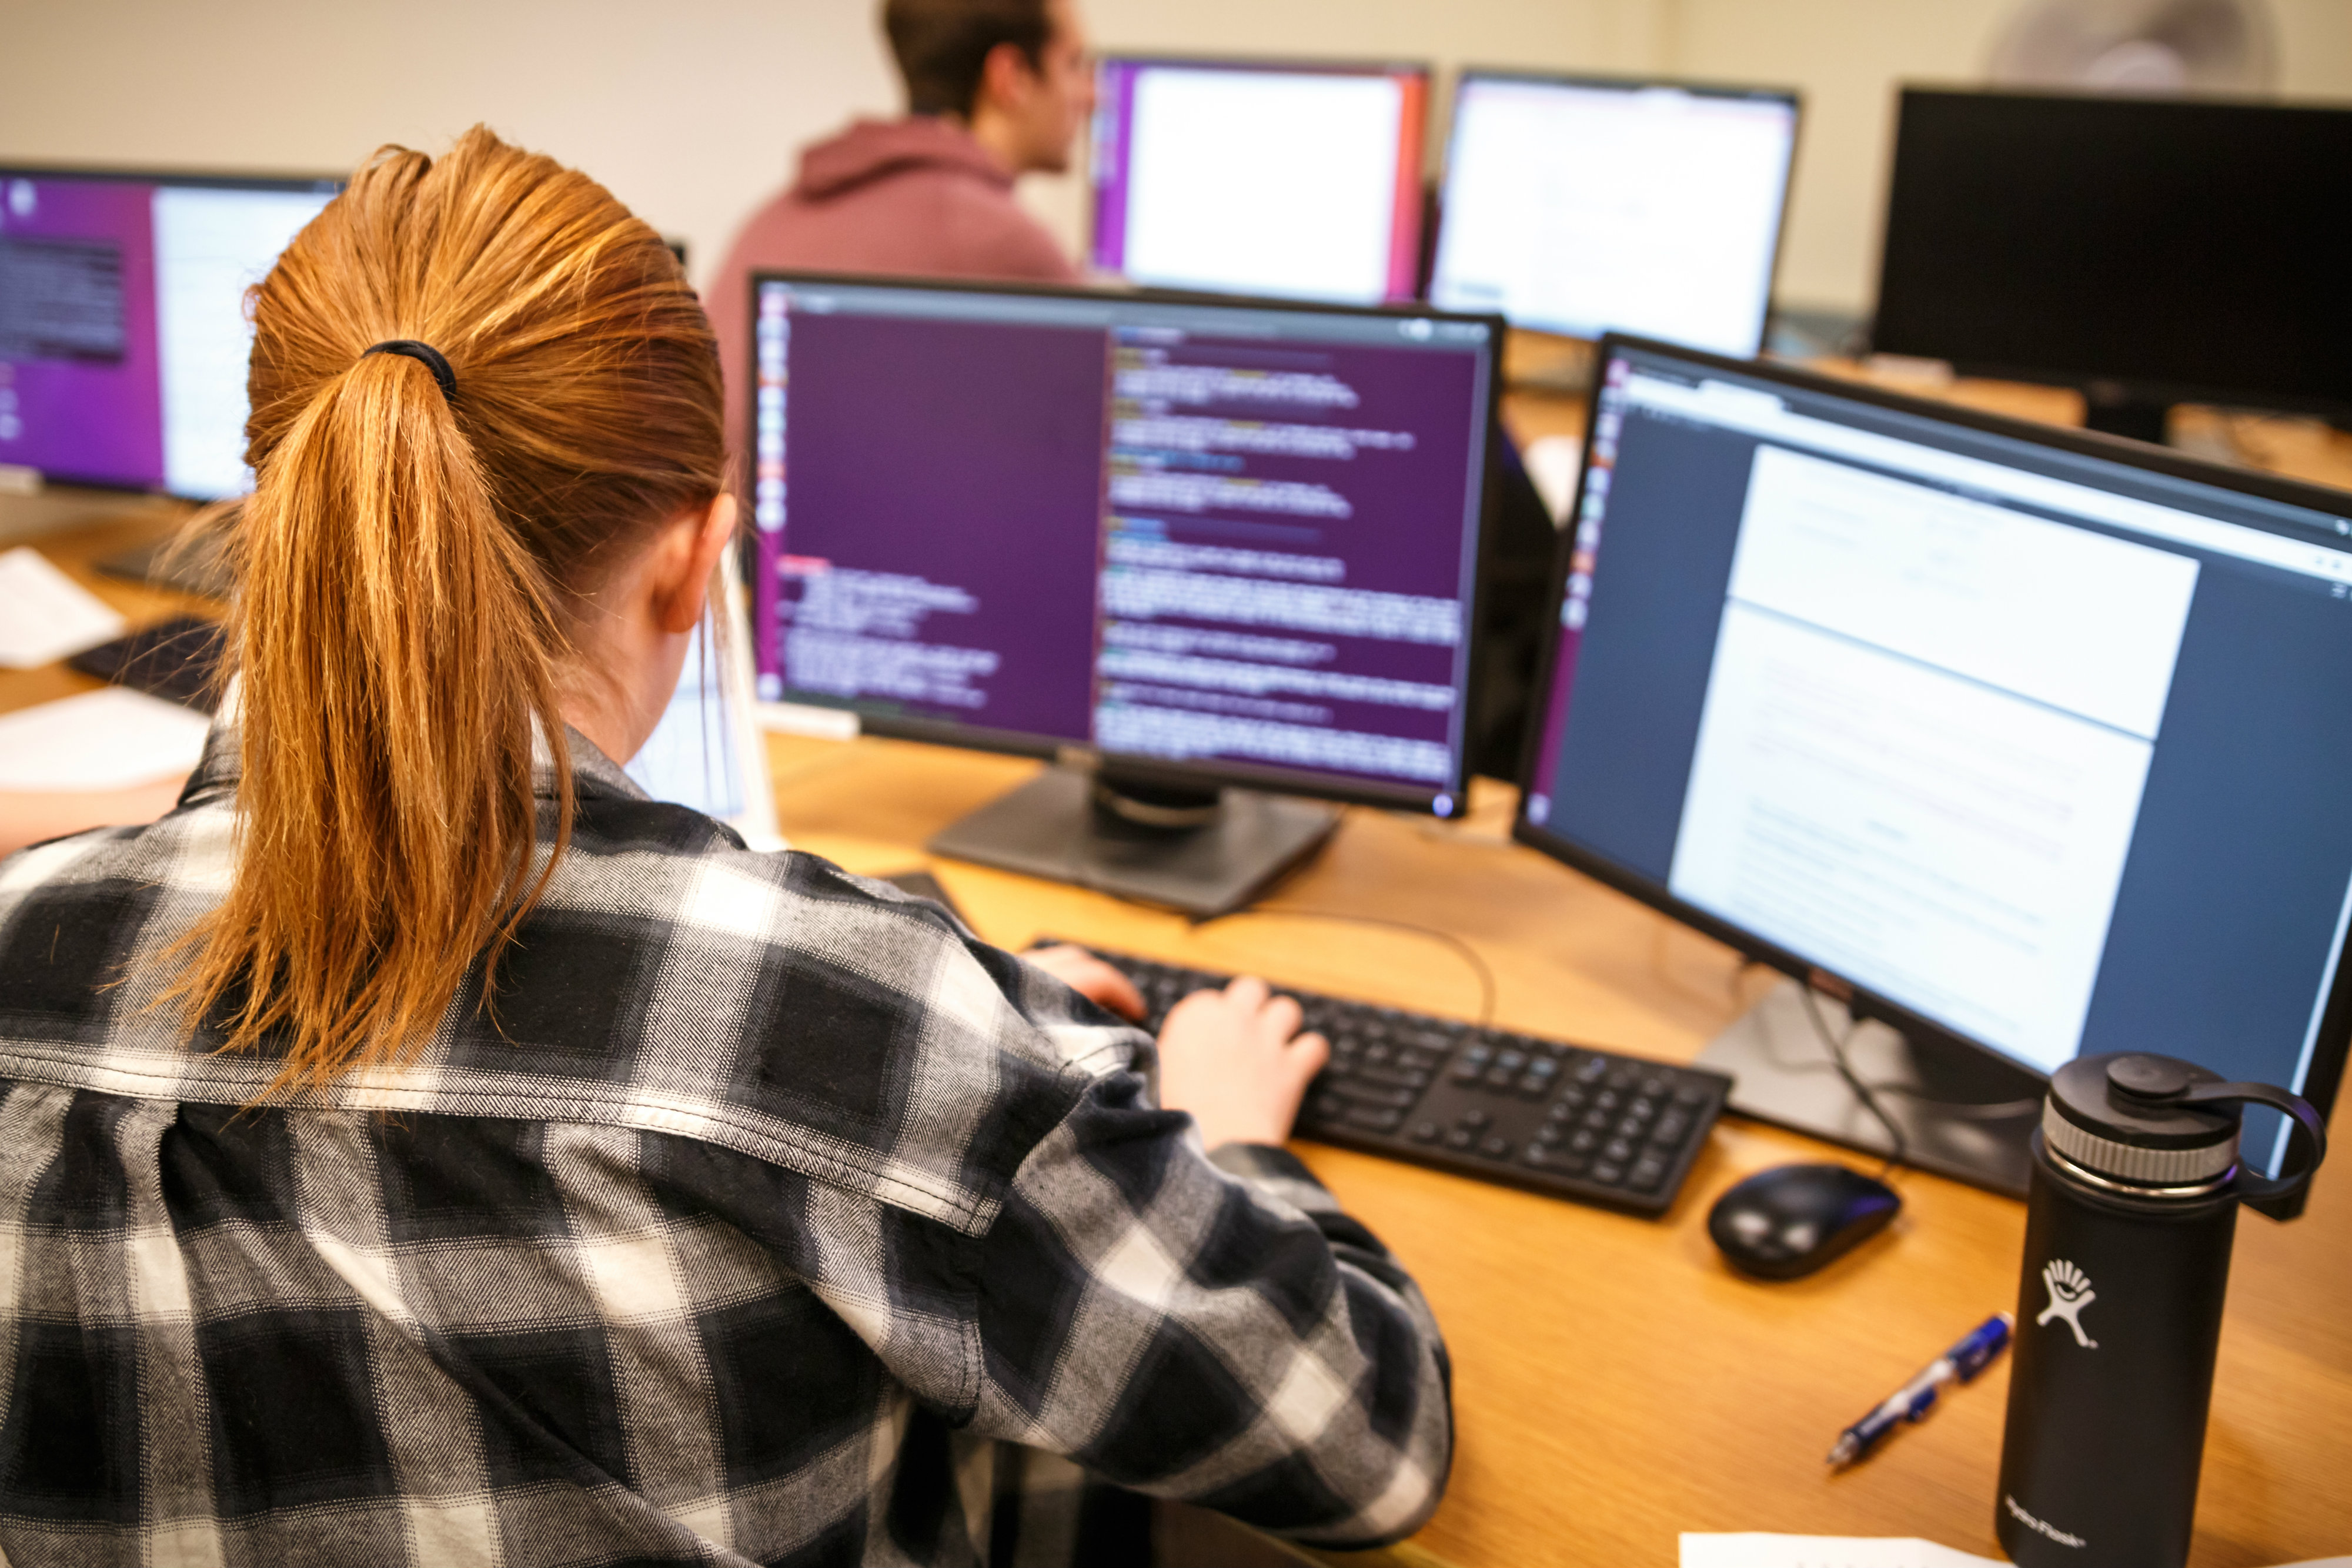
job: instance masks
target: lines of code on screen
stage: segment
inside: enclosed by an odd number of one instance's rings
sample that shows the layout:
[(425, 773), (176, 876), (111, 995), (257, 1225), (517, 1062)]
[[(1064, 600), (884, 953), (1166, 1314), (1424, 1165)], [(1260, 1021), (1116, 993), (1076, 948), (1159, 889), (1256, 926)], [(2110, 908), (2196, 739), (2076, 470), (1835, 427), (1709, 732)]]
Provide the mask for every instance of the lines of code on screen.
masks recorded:
[(1122, 754), (1323, 775), (1409, 789), (1444, 789), (1456, 770), (1486, 377), (1482, 353), (1433, 346), (1431, 324), (1380, 318), (1350, 340), (1118, 319), (979, 319), (794, 308), (789, 296), (762, 304), (761, 414), (761, 684), (772, 694)]

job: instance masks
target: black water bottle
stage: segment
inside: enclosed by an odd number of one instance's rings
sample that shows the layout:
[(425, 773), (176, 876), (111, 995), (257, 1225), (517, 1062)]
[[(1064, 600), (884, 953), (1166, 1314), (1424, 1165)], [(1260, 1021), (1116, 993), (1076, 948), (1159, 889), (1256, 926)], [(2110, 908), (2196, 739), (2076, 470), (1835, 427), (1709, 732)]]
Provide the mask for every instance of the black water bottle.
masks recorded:
[[(2037, 1134), (1995, 1521), (2002, 1548), (2022, 1568), (2179, 1568), (2186, 1563), (2238, 1205), (2243, 1200), (2290, 1197), (2305, 1184), (2325, 1153), (2324, 1125), (2309, 1103), (2280, 1088), (2221, 1082), (2215, 1073), (2169, 1058), (2133, 1053), (2080, 1059), (2055, 1073)], [(2299, 1166), (2276, 1180), (2245, 1171), (2238, 1161), (2242, 1104), (2273, 1105), (2301, 1127)]]

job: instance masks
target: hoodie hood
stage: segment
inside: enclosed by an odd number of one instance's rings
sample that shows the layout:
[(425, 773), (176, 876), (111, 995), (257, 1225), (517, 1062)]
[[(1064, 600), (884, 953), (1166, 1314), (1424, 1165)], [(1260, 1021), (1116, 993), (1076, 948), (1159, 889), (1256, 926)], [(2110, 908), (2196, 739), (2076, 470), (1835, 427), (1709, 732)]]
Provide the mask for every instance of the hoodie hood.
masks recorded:
[(911, 116), (890, 122), (861, 119), (835, 136), (809, 147), (803, 152), (794, 194), (807, 200), (824, 201), (882, 176), (919, 166), (961, 172), (1009, 191), (1013, 183), (1013, 173), (964, 130), (936, 117)]

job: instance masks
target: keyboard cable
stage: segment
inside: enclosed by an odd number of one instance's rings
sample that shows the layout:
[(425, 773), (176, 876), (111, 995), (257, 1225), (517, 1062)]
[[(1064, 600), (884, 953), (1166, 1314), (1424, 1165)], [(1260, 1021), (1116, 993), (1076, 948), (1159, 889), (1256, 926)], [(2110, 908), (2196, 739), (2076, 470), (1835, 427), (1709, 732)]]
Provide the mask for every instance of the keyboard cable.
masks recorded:
[(1221, 915), (1194, 918), (1188, 922), (1192, 928), (1237, 918), (1293, 916), (1359, 925), (1403, 932), (1444, 943), (1463, 958), (1477, 978), (1481, 995), (1478, 1028), (1493, 1027), (1498, 990), (1492, 968), (1474, 946), (1455, 934), (1439, 928), (1379, 915), (1279, 904), (1231, 911)]

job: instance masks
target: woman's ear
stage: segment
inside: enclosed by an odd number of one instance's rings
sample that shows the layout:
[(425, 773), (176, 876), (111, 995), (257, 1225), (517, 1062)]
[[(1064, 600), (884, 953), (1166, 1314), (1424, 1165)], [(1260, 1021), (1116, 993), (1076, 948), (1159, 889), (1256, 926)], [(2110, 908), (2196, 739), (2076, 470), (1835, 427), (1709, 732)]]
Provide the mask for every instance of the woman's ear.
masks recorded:
[(662, 631), (676, 634), (691, 632), (705, 613), (708, 591), (721, 555), (735, 537), (739, 504), (733, 495), (721, 493), (702, 514), (685, 514), (671, 526), (683, 531), (682, 549), (673, 547), (668, 569), (656, 593), (656, 607)]

